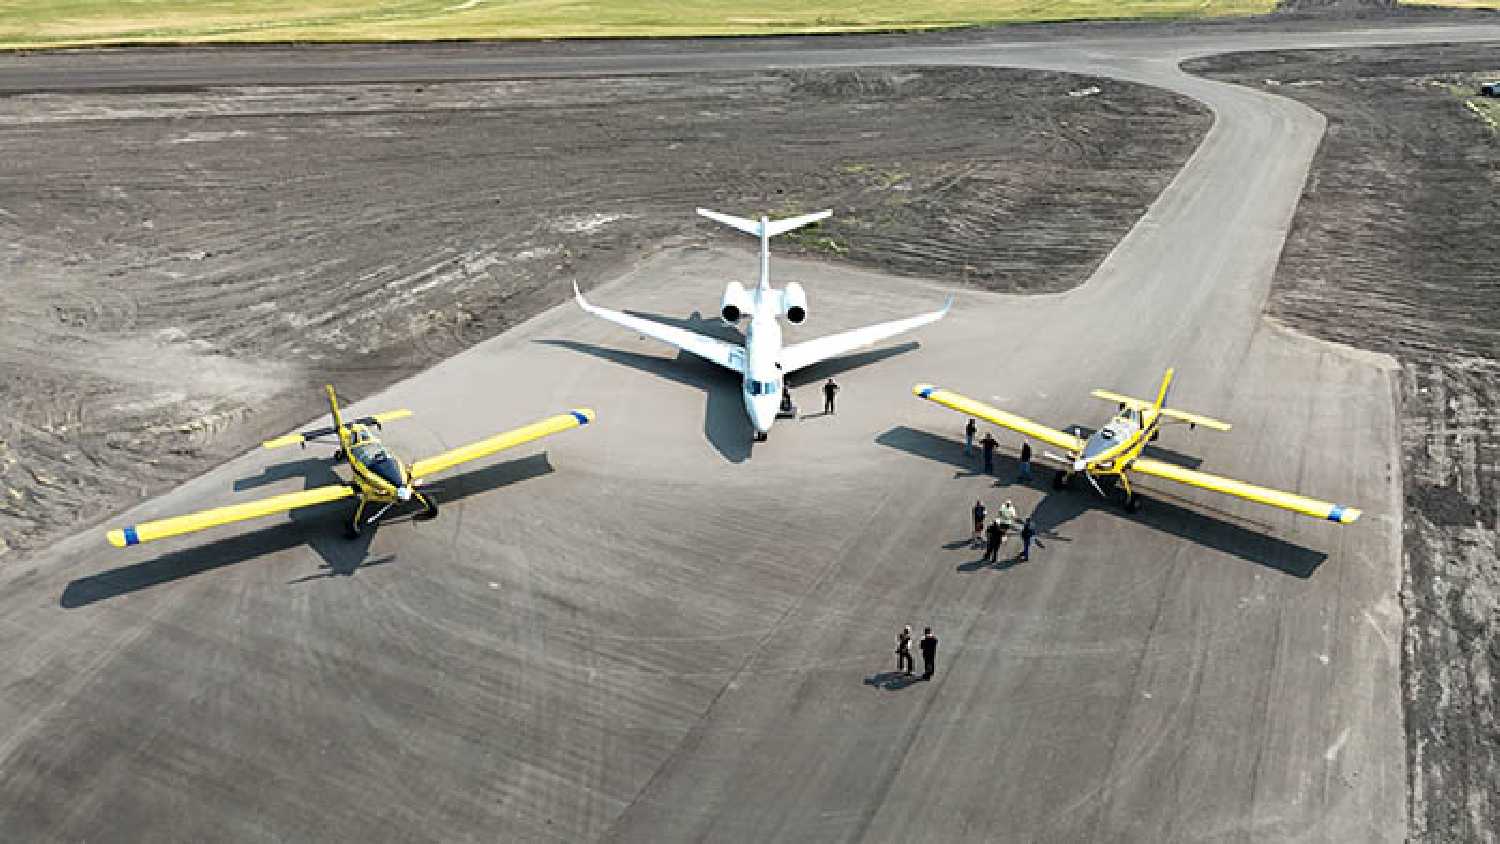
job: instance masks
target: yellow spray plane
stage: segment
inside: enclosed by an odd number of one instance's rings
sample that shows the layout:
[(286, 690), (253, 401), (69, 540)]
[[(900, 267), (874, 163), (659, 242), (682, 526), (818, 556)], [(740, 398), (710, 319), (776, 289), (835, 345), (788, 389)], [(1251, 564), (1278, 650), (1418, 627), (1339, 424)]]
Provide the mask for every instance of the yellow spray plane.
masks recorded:
[(926, 383), (914, 386), (915, 395), (973, 417), (980, 418), (1067, 451), (1067, 457), (1049, 453), (1045, 456), (1063, 465), (1053, 480), (1055, 488), (1062, 488), (1080, 473), (1103, 495), (1099, 477), (1116, 481), (1124, 491), (1126, 508), (1134, 512), (1139, 502), (1131, 487), (1129, 473), (1139, 473), (1218, 492), (1342, 524), (1349, 524), (1360, 518), (1361, 510), (1201, 472), (1141, 455), (1149, 442), (1156, 439), (1163, 424), (1176, 423), (1228, 432), (1230, 424), (1204, 416), (1165, 407), (1174, 372), (1168, 368), (1154, 403), (1103, 390), (1093, 390), (1092, 396), (1119, 404), (1119, 412), (1109, 423), (1086, 440)]
[[(432, 474), (559, 432), (591, 423), (595, 413), (589, 409), (576, 409), (406, 465), (384, 447), (377, 433), (384, 423), (413, 415), (404, 409), (362, 417), (345, 424), (340, 415), (337, 397), (331, 385), (326, 388), (334, 425), (264, 441), (261, 446), (268, 449), (326, 441), (322, 438), (335, 434), (339, 445), (335, 458), (346, 460), (353, 473), (348, 484), (334, 484), (111, 530), (106, 534), (109, 543), (119, 548), (351, 497), (357, 500), (345, 535), (356, 538), (364, 528), (374, 524), (398, 503), (415, 502), (424, 508), (412, 518), (423, 520), (437, 517), (438, 507), (432, 496), (416, 490)], [(379, 505), (379, 510), (367, 517), (364, 513), (368, 505)]]

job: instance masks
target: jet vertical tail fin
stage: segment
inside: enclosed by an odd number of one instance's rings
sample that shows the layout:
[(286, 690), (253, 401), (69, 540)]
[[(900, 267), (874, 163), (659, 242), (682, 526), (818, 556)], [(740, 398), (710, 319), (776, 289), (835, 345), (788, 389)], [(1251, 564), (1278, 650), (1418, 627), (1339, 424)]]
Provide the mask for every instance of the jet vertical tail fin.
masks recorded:
[(831, 210), (773, 221), (764, 216), (756, 221), (702, 208), (698, 208), (696, 213), (748, 234), (759, 237), (761, 241), (761, 273), (758, 288), (762, 290), (769, 289), (769, 238), (781, 234), (818, 222), (831, 216)]

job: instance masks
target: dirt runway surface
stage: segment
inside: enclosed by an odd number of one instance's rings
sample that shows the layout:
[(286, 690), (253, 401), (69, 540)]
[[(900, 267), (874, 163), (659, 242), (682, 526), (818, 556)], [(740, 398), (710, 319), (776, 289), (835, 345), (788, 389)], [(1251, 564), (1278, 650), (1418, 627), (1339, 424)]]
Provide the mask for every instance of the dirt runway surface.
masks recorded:
[(1274, 317), (1318, 336), (1394, 355), (1402, 364), (1402, 437), (1405, 482), (1404, 685), (1412, 794), (1412, 835), (1421, 840), (1492, 841), (1500, 828), (1500, 705), (1494, 686), (1500, 675), (1500, 568), (1497, 564), (1496, 508), (1500, 495), (1500, 261), (1496, 237), (1500, 211), (1500, 131), (1464, 104), (1483, 80), (1500, 79), (1500, 47), (1488, 45), (1223, 56), (1189, 64), (1190, 69), (1304, 101), (1329, 117), (1329, 125), (1277, 272), (1269, 310)]
[(1065, 289), (1082, 281), (1169, 181), (1209, 123), (1203, 107), (1158, 89), (1084, 76), (1017, 70), (927, 68), (422, 84), (219, 88), (184, 92), (16, 95), (0, 99), (0, 131), (8, 152), (0, 176), (4, 332), (0, 336), (0, 548), (33, 548), (194, 474), (316, 413), (323, 382), (358, 398), (504, 330), (565, 299), (571, 282), (607, 278), (667, 241), (729, 240), (692, 213), (695, 206), (777, 215), (833, 208), (837, 215), (816, 231), (780, 242), (779, 249), (998, 290), (1033, 292)]

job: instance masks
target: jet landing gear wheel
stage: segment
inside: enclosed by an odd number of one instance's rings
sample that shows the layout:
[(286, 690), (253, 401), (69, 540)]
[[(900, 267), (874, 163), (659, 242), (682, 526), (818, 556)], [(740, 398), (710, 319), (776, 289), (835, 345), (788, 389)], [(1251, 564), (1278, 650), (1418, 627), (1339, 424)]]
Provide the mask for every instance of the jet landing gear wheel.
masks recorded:
[(1139, 496), (1133, 493), (1127, 493), (1123, 503), (1124, 510), (1128, 513), (1137, 513), (1141, 505), (1141, 500)]
[(1072, 480), (1072, 473), (1059, 469), (1054, 472), (1052, 484), (1052, 488), (1056, 490), (1062, 490), (1070, 487)]

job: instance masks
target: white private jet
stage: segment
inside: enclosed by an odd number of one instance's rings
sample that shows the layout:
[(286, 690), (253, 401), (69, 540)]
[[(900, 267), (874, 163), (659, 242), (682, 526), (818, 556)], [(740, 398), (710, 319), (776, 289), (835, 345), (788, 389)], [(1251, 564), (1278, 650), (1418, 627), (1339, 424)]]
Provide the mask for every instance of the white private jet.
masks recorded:
[(769, 238), (829, 218), (831, 210), (775, 221), (762, 216), (758, 222), (699, 208), (698, 214), (761, 238), (761, 279), (754, 291), (748, 291), (738, 282), (728, 282), (721, 304), (720, 316), (725, 324), (735, 327), (747, 313), (750, 318), (743, 346), (687, 330), (589, 304), (574, 283), (577, 302), (587, 312), (669, 344), (743, 375), (742, 396), (758, 442), (763, 442), (778, 414), (785, 376), (828, 359), (862, 349), (880, 341), (941, 319), (953, 304), (951, 295), (942, 309), (914, 317), (860, 328), (784, 347), (778, 315), (797, 326), (807, 318), (807, 297), (801, 285), (791, 281), (781, 291), (771, 288), (769, 276)]

